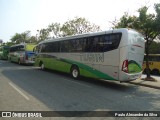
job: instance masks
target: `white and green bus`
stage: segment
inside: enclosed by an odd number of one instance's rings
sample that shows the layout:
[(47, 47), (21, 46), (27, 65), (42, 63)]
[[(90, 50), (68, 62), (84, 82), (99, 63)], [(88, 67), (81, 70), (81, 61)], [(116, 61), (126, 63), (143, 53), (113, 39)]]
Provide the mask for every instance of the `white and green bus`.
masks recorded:
[(144, 39), (142, 35), (134, 30), (123, 28), (121, 29), (117, 29), (106, 31), (94, 33), (85, 34), (66, 37), (48, 40), (43, 41), (38, 44), (36, 48), (36, 53), (37, 53), (35, 61), (35, 65), (40, 67), (43, 71), (45, 68), (64, 72), (71, 74), (73, 78), (77, 78), (80, 76), (109, 80), (116, 80), (121, 82), (126, 81), (134, 80), (140, 77), (142, 73), (142, 66), (144, 55)]
[(37, 45), (33, 44), (29, 44), (23, 43), (24, 44), (19, 44), (11, 46), (10, 48), (9, 55), (8, 59), (12, 62), (17, 62), (19, 64), (34, 64), (35, 60), (35, 53), (33, 52), (33, 48)]

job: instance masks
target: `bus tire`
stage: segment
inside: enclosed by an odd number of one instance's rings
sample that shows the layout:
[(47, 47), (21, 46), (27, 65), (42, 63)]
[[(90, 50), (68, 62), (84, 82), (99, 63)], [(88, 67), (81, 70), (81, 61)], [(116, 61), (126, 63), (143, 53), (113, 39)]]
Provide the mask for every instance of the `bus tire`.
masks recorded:
[(153, 69), (151, 73), (151, 74), (155, 75), (159, 75), (160, 73), (158, 69)]
[(40, 68), (41, 70), (45, 70), (45, 67), (43, 62), (40, 62)]
[(71, 75), (74, 79), (78, 79), (80, 75), (80, 73), (79, 68), (76, 66), (72, 66), (71, 69)]

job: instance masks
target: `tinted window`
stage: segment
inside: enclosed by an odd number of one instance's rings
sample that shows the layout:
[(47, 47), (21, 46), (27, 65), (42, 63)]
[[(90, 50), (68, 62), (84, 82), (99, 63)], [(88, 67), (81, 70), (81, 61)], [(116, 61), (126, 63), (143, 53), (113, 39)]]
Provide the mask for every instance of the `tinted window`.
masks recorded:
[(52, 42), (50, 43), (45, 43), (40, 45), (41, 52), (59, 52), (60, 48), (59, 42)]
[(62, 41), (61, 44), (61, 52), (68, 52), (69, 50), (69, 41)]
[(72, 39), (74, 40), (70, 40), (69, 43), (69, 52), (82, 52), (83, 50), (83, 39)]
[(55, 42), (50, 45), (50, 50), (51, 48), (50, 52), (60, 52), (60, 42)]
[(17, 46), (13, 46), (10, 48), (10, 52), (20, 51), (24, 51), (25, 50), (24, 45), (21, 45)]
[(121, 37), (121, 33), (112, 33), (114, 34), (101, 35), (89, 37), (81, 38), (79, 38), (68, 40), (63, 41), (59, 42), (53, 42), (41, 44), (39, 48), (41, 49), (41, 52), (104, 52), (112, 50), (117, 49), (119, 45)]
[(119, 33), (114, 34), (102, 35), (98, 36), (90, 37), (86, 40), (86, 44), (84, 44), (85, 46), (85, 52), (104, 52), (112, 50), (117, 49), (119, 45), (121, 37), (121, 34)]

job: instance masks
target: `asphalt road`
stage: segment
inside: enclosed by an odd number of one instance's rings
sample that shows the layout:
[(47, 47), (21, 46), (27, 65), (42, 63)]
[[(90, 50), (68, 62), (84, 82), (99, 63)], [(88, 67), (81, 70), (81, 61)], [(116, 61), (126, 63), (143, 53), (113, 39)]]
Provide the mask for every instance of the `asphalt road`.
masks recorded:
[(18, 64), (0, 60), (0, 111), (160, 111), (160, 90), (146, 87), (133, 85), (128, 83), (110, 82), (109, 81), (103, 82), (104, 81), (95, 80), (87, 78), (81, 78), (80, 80), (76, 80), (72, 79), (69, 75), (63, 73), (52, 71), (42, 71), (37, 68), (33, 66), (19, 65)]

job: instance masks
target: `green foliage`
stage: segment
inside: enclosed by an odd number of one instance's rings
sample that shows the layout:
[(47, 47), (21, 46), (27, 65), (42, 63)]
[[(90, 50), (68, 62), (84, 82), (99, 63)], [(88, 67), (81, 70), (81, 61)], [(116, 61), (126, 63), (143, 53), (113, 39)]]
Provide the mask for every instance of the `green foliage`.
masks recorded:
[(60, 23), (53, 23), (50, 25), (48, 25), (48, 31), (51, 35), (51, 36), (55, 38), (58, 37), (62, 37), (61, 31), (61, 27)]
[(42, 29), (40, 30), (36, 30), (40, 33), (39, 34), (38, 40), (41, 41), (42, 41), (48, 38), (49, 34), (49, 33), (48, 29)]
[(145, 6), (139, 9), (138, 10), (139, 16), (129, 16), (128, 13), (126, 13), (121, 17), (119, 21), (113, 21), (112, 24), (114, 25), (113, 28), (122, 28), (126, 27), (135, 29), (142, 33), (145, 37), (145, 39), (149, 41), (149, 46), (153, 40), (160, 34), (160, 7), (159, 9), (160, 4), (155, 4), (155, 11), (158, 13), (154, 14), (147, 14), (148, 9), (149, 8)]
[(11, 38), (11, 40), (13, 43), (17, 43), (17, 44), (23, 41), (22, 38), (21, 34), (17, 33)]
[(150, 46), (149, 53), (152, 54), (160, 54), (160, 43), (158, 41), (158, 43), (153, 41), (151, 45)]
[(146, 61), (147, 75), (147, 77), (150, 77), (149, 68), (148, 55), (151, 50), (150, 49), (151, 45), (155, 39), (159, 37), (160, 35), (160, 4), (156, 4), (154, 5), (156, 13), (157, 14), (147, 14), (148, 8), (147, 6), (144, 6), (139, 9), (138, 10), (139, 16), (129, 16), (128, 13), (126, 13), (122, 16), (118, 22), (116, 21), (114, 21), (111, 23), (115, 26), (112, 28), (116, 28), (127, 27), (135, 29), (143, 34), (146, 41), (145, 47), (146, 59), (147, 57)]
[(14, 43), (12, 42), (6, 42), (5, 45), (10, 46), (14, 45)]
[(28, 31), (21, 33), (16, 33), (13, 37), (12, 35), (11, 42), (14, 44), (25, 43), (23, 42), (28, 43), (36, 42), (36, 37), (30, 35), (30, 31)]
[(84, 18), (80, 18), (76, 17), (75, 19), (71, 20), (68, 21), (64, 23), (61, 29), (61, 30), (63, 34), (63, 36), (67, 36), (72, 35), (80, 34), (89, 32), (93, 32), (100, 31), (100, 27), (94, 24), (92, 24)]
[(123, 16), (120, 18), (119, 22), (115, 21), (112, 22), (113, 26), (114, 24), (113, 28), (127, 28), (125, 27), (132, 28), (137, 26), (136, 20), (137, 22), (137, 17), (135, 16), (129, 16), (129, 15), (126, 11)]
[(40, 41), (50, 38), (50, 37), (53, 38), (63, 37), (73, 35), (85, 33), (90, 32), (100, 31), (100, 27), (96, 25), (91, 23), (84, 18), (79, 17), (79, 18), (77, 17), (72, 20), (69, 20), (65, 22), (65, 23), (61, 25), (60, 23), (53, 23), (49, 25), (48, 26), (46, 29), (37, 30), (38, 34), (38, 41)]

